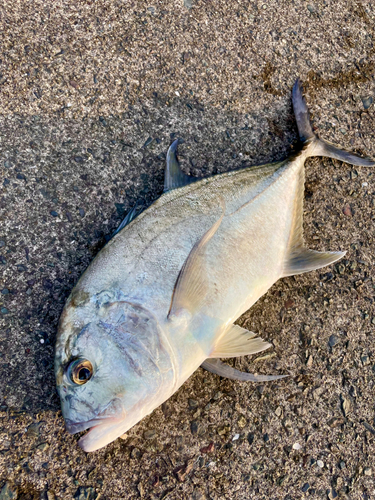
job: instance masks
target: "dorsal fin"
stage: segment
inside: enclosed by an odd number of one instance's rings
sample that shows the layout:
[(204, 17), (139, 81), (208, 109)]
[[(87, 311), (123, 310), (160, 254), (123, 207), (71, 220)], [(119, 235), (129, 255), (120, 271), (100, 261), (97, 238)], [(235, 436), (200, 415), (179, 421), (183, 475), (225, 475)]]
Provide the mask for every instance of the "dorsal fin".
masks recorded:
[(223, 363), (218, 359), (208, 359), (203, 362), (201, 366), (208, 371), (229, 379), (241, 381), (264, 382), (278, 380), (284, 378), (289, 376), (287, 375), (275, 376), (259, 375), (255, 375), (248, 373), (242, 372), (230, 366)]
[(215, 346), (213, 352), (210, 354), (210, 358), (223, 358), (236, 357), (258, 353), (273, 346), (259, 338), (254, 338), (256, 334), (232, 323), (227, 329)]
[(179, 140), (177, 138), (172, 144), (169, 148), (167, 154), (165, 174), (164, 183), (164, 192), (181, 187), (199, 180), (198, 178), (192, 177), (187, 175), (183, 173), (179, 165), (176, 154)]
[(223, 211), (221, 216), (193, 247), (181, 269), (177, 279), (172, 297), (170, 310), (168, 314), (168, 319), (179, 311), (186, 310), (191, 314), (197, 311), (207, 293), (207, 279), (203, 262), (203, 257), (207, 244), (217, 231), (223, 219), (225, 212), (225, 207), (224, 202), (222, 199)]

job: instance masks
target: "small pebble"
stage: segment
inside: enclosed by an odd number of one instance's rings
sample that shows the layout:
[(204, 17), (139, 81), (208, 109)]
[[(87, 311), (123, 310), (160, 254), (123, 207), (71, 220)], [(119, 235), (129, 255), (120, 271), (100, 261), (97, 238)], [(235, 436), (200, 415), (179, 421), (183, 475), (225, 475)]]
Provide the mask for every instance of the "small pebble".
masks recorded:
[(54, 217), (58, 217), (58, 213), (55, 211), (50, 211), (50, 215), (52, 215)]
[(241, 434), (236, 433), (232, 439), (232, 441), (235, 441), (239, 439), (240, 435)]
[(30, 424), (27, 429), (27, 433), (28, 437), (35, 438), (39, 437), (40, 433), (41, 425), (42, 427), (42, 422), (35, 422), (37, 423)]
[(139, 449), (138, 448), (134, 448), (131, 453), (131, 457), (135, 459), (139, 459), (141, 457), (141, 453)]
[(241, 415), (238, 420), (237, 422), (239, 427), (242, 429), (245, 427), (247, 422), (245, 417), (242, 415)]
[(305, 483), (302, 487), (302, 489), (301, 487), (302, 492), (307, 492), (310, 487), (309, 483)]
[(323, 468), (324, 466), (324, 462), (321, 460), (317, 460), (317, 461), (316, 463), (319, 468)]
[(337, 492), (333, 489), (332, 490), (328, 490), (327, 495), (329, 500), (334, 500), (338, 496)]
[(372, 469), (368, 467), (367, 466), (364, 470), (364, 474), (367, 476), (371, 476), (372, 474)]
[(85, 216), (85, 212), (83, 208), (79, 208), (79, 213), (82, 218)]
[(143, 146), (143, 148), (145, 148), (152, 143), (153, 139), (152, 137), (148, 137), (148, 138), (145, 142)]
[(196, 400), (192, 399), (189, 398), (188, 400), (188, 404), (190, 409), (196, 409), (198, 406), (198, 402)]
[(8, 314), (9, 312), (10, 311), (6, 308), (4, 307), (3, 306), (0, 310), (2, 314)]
[(5, 245), (5, 241), (4, 240), (0, 240), (0, 247), (4, 247)]
[(330, 347), (333, 347), (337, 344), (339, 340), (337, 336), (335, 335), (331, 335), (329, 339), (328, 343)]
[(365, 110), (366, 110), (370, 107), (373, 102), (373, 98), (371, 96), (367, 98), (362, 98), (362, 102)]
[(10, 294), (9, 293), (9, 290), (5, 288), (1, 291), (1, 294), (6, 295)]
[(342, 210), (344, 214), (344, 215), (349, 216), (353, 216), (353, 213), (351, 208), (349, 204), (346, 204), (343, 208)]
[(364, 367), (365, 366), (366, 366), (370, 364), (370, 360), (368, 356), (367, 355), (363, 355), (362, 357), (361, 355), (361, 361)]
[(204, 454), (208, 453), (212, 453), (214, 451), (215, 447), (214, 443), (212, 441), (209, 445), (204, 447), (200, 449), (201, 453), (205, 453)]
[(302, 447), (298, 442), (296, 443), (294, 443), (292, 447), (293, 447), (294, 450), (300, 450)]
[(143, 435), (145, 439), (149, 440), (154, 438), (156, 435), (156, 431), (152, 429), (150, 430), (145, 431)]
[(342, 410), (345, 418), (346, 417), (352, 412), (352, 404), (349, 398), (346, 398), (342, 396), (341, 397)]
[(43, 443), (37, 446), (38, 451), (39, 450), (42, 451), (42, 452), (47, 450), (49, 448), (49, 444), (47, 443)]

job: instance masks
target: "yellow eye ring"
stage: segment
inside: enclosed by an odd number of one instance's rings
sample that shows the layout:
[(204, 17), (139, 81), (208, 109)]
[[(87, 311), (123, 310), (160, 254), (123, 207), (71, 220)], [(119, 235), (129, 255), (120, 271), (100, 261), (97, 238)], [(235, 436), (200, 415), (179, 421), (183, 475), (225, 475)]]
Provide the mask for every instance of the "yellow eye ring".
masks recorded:
[(90, 361), (85, 359), (78, 359), (71, 362), (68, 367), (68, 375), (70, 379), (73, 383), (78, 385), (82, 385), (88, 382), (91, 378), (93, 374), (93, 367)]

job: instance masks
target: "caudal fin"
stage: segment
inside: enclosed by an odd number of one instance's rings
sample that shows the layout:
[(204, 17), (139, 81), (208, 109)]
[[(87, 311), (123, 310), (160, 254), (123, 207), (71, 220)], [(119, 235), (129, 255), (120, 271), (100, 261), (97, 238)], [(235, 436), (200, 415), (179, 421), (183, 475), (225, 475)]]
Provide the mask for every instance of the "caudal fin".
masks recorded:
[(313, 132), (308, 111), (307, 105), (302, 93), (302, 87), (300, 79), (297, 79), (293, 87), (292, 96), (293, 107), (298, 129), (300, 140), (307, 145), (306, 152), (308, 156), (323, 156), (333, 158), (356, 166), (375, 167), (375, 162), (367, 158), (363, 158), (359, 156), (341, 149), (328, 142), (317, 137)]

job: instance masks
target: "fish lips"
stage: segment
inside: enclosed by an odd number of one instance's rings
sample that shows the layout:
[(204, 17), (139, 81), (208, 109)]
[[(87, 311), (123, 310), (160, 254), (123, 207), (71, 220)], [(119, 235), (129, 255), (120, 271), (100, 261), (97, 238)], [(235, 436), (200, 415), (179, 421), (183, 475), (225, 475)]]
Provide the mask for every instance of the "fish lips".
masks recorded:
[(67, 431), (71, 434), (75, 434), (86, 430), (90, 428), (99, 426), (104, 425), (110, 425), (118, 423), (124, 420), (126, 416), (126, 413), (119, 398), (115, 398), (101, 411), (92, 419), (86, 421), (76, 422), (69, 418), (65, 418), (65, 423)]

